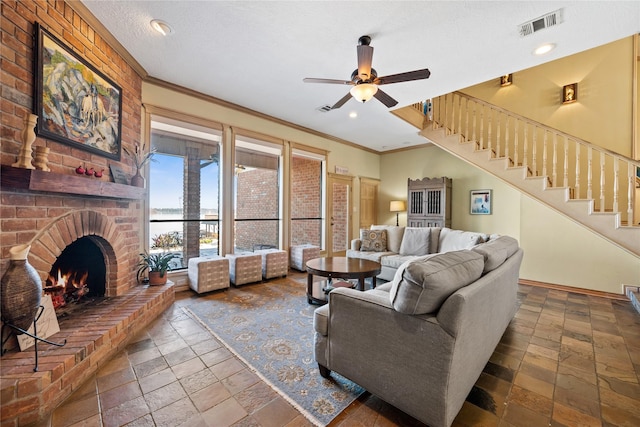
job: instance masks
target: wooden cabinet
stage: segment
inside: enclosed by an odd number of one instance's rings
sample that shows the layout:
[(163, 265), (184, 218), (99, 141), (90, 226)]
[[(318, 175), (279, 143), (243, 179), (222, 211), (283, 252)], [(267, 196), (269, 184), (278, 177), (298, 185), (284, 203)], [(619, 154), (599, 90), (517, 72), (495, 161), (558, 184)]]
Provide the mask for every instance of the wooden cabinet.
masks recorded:
[(426, 178), (415, 180), (408, 179), (407, 218), (407, 226), (412, 227), (451, 227), (451, 199), (452, 179), (445, 177), (439, 178)]

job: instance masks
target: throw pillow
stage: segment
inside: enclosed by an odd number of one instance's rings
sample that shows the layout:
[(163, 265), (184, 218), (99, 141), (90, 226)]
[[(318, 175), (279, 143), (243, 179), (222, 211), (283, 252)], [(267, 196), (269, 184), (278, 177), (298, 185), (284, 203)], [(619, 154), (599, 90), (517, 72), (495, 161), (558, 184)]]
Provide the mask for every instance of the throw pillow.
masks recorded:
[(476, 245), (484, 242), (482, 233), (479, 233), (459, 230), (443, 229), (440, 236), (440, 246), (438, 250), (441, 253), (466, 249), (470, 249)]
[(405, 227), (403, 226), (374, 225), (371, 225), (370, 230), (386, 230), (387, 234), (387, 249), (392, 252), (399, 253)]
[(429, 254), (430, 244), (430, 228), (418, 228), (406, 227), (399, 252), (400, 255), (413, 255), (420, 256)]
[(360, 250), (365, 251), (382, 252), (386, 251), (387, 243), (386, 230), (370, 230), (363, 229), (361, 232), (361, 240), (362, 242)]

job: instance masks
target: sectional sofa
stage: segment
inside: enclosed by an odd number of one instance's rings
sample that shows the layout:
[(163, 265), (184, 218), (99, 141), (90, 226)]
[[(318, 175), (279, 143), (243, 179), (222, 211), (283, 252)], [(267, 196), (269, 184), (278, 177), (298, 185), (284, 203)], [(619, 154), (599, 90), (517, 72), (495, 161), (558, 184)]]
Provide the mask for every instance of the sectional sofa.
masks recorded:
[[(517, 310), (517, 285), (523, 253), (516, 240), (507, 236), (492, 236), (487, 242), (475, 245), (470, 249), (448, 250), (453, 242), (471, 244), (470, 234), (449, 232), (442, 229), (438, 240), (441, 252), (419, 256), (414, 254), (396, 269), (392, 281), (365, 292), (347, 288), (337, 288), (329, 293), (329, 303), (315, 310), (314, 317), (315, 341), (315, 358), (322, 376), (327, 377), (334, 371), (362, 386), (368, 391), (432, 427), (447, 427), (451, 425)], [(385, 250), (381, 261), (397, 259), (401, 255)], [(391, 263), (387, 263), (387, 274), (392, 268)]]
[(427, 227), (419, 228), (398, 226), (372, 225), (369, 230), (361, 230), (360, 238), (351, 241), (351, 246), (347, 253), (347, 257), (367, 259), (380, 262), (382, 267), (378, 278), (389, 281), (393, 280), (396, 270), (405, 262), (427, 255), (471, 248), (479, 244), (490, 240), (491, 236), (486, 234), (438, 227)]

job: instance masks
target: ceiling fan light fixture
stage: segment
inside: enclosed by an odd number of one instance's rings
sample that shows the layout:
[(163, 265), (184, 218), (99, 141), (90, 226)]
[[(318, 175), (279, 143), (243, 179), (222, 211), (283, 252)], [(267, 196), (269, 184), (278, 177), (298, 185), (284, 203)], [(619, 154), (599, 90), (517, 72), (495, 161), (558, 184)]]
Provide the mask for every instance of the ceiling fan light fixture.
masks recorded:
[(173, 29), (165, 22), (161, 20), (155, 19), (154, 19), (150, 21), (150, 24), (153, 29), (158, 32), (164, 36), (166, 36), (172, 33)]
[(378, 89), (377, 85), (370, 83), (360, 83), (353, 86), (350, 90), (350, 94), (358, 101), (363, 103), (369, 100), (377, 93)]

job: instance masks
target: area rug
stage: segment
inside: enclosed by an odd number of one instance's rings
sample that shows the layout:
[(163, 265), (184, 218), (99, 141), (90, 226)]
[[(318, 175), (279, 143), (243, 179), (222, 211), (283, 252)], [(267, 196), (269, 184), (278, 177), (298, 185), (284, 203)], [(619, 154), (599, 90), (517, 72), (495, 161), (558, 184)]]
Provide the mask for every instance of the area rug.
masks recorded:
[(317, 306), (308, 304), (306, 296), (306, 282), (287, 279), (245, 286), (209, 295), (183, 309), (206, 328), (263, 380), (304, 415), (311, 422), (318, 426), (325, 426), (361, 394), (364, 390), (354, 383), (334, 373), (327, 380), (320, 376), (313, 354), (314, 343), (313, 312)]

